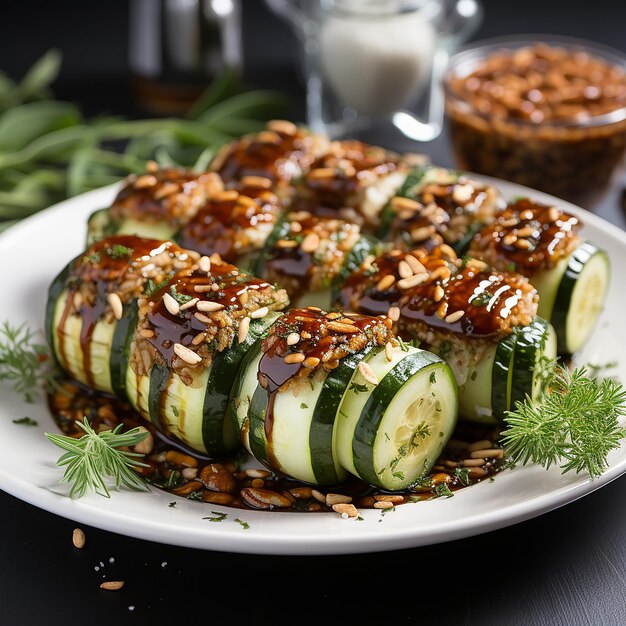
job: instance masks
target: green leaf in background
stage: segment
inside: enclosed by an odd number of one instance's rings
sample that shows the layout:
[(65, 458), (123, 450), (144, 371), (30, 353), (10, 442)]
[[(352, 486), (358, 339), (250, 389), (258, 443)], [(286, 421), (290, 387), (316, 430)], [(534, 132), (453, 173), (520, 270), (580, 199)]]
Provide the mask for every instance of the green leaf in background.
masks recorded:
[(242, 92), (236, 74), (229, 71), (213, 82), (183, 118), (126, 119), (121, 117), (102, 116), (85, 121), (79, 108), (70, 103), (54, 100), (49, 88), (60, 72), (61, 56), (57, 50), (51, 50), (38, 60), (18, 83), (0, 72), (0, 232), (21, 219), (68, 197), (118, 181), (129, 174), (143, 172), (147, 160), (155, 160), (162, 166), (177, 166), (193, 168), (197, 171), (206, 169), (212, 157), (221, 145), (243, 134), (259, 131), (267, 119), (281, 116), (286, 104), (284, 97), (275, 92), (265, 91)]

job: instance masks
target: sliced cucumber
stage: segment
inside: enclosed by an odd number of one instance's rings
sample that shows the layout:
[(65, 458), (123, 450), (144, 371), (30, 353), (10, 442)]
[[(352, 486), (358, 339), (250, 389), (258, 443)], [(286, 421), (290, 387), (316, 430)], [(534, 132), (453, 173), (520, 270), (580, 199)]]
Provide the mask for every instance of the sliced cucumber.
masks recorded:
[[(338, 301), (339, 292), (348, 277), (362, 264), (366, 257), (370, 255), (377, 256), (382, 252), (383, 246), (379, 240), (367, 235), (362, 235), (358, 240), (350, 252), (346, 257), (344, 263), (332, 282), (331, 303)], [(320, 307), (326, 309), (329, 305), (327, 301), (326, 307)]]
[(119, 233), (119, 224), (114, 221), (109, 208), (103, 208), (92, 213), (89, 217), (87, 223), (87, 247), (100, 240), (109, 236), (114, 235)]
[(287, 220), (285, 215), (281, 215), (277, 221), (267, 239), (263, 248), (259, 254), (253, 266), (254, 269), (253, 274), (259, 277), (263, 276), (267, 259), (271, 257), (271, 252), (277, 241), (287, 236), (291, 229), (291, 225)]
[(430, 470), (446, 444), (456, 423), (458, 406), (457, 389), (450, 367), (434, 354), (415, 348), (405, 351), (399, 348), (393, 351), (392, 360), (388, 362), (384, 349), (373, 349), (364, 361), (379, 381), (377, 385), (371, 385), (357, 368), (340, 406), (337, 427), (337, 454), (343, 467), (371, 484), (392, 491), (404, 489)]
[[(590, 242), (585, 242), (571, 254), (555, 294), (551, 320), (558, 338), (558, 353), (570, 355), (580, 350), (589, 337), (596, 323), (605, 301), (610, 280), (610, 263), (607, 253)], [(540, 306), (543, 295), (540, 290)]]
[(534, 401), (538, 401), (545, 391), (546, 381), (549, 365), (556, 356), (556, 336), (551, 325), (541, 318), (536, 318), (529, 326), (516, 328), (514, 332), (495, 345), (487, 348), (480, 361), (470, 369), (467, 379), (459, 390), (459, 414), (462, 419), (480, 423), (495, 424), (503, 422), (506, 412), (513, 409), (517, 401), (522, 401), (528, 396)]
[(138, 308), (137, 300), (131, 300), (124, 307), (121, 319), (117, 322), (111, 342), (111, 351), (109, 359), (111, 388), (112, 392), (122, 398), (126, 398), (126, 371), (128, 366), (130, 351), (130, 344), (137, 324)]
[(56, 336), (58, 319), (56, 319), (55, 311), (62, 293), (65, 292), (66, 284), (70, 269), (74, 261), (70, 261), (63, 269), (52, 281), (48, 290), (44, 323), (46, 340), (58, 365), (62, 367), (57, 355), (57, 340)]

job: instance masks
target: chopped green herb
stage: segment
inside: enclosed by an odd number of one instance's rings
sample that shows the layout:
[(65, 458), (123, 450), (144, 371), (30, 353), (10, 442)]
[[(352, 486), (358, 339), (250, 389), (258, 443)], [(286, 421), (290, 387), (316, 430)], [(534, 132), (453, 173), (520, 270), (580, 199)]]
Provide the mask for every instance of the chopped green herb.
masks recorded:
[(214, 515), (212, 517), (210, 516), (204, 517), (201, 519), (206, 520), (207, 520), (211, 522), (220, 522), (227, 518), (228, 514), (226, 513), (212, 511), (210, 512)]
[(38, 426), (38, 422), (35, 420), (29, 417), (26, 416), (21, 418), (12, 420), (14, 424), (17, 424), (31, 426)]
[(179, 412), (178, 408), (174, 405), (171, 405), (171, 410), (175, 417), (179, 417)]
[(101, 259), (101, 255), (97, 252), (92, 252), (94, 253), (89, 254), (88, 259), (89, 262), (95, 265), (96, 264), (100, 263)]
[(405, 477), (404, 473), (399, 471), (394, 471), (396, 472), (392, 472), (392, 476), (398, 479), (403, 481), (405, 478)]
[(395, 506), (384, 509), (381, 509), (381, 513), (380, 518), (378, 521), (381, 522), (385, 515), (396, 510), (396, 508)]
[(355, 520), (356, 521), (364, 521), (364, 518), (361, 516), (357, 516)]
[(169, 291), (170, 295), (180, 304), (184, 304), (188, 302), (192, 299), (192, 296), (184, 294), (178, 292), (175, 285), (172, 285)]
[(470, 299), (469, 301), (473, 306), (478, 307), (486, 306), (490, 301), (493, 296), (489, 291), (483, 291)]
[(514, 262), (508, 262), (506, 266), (506, 270), (509, 272), (516, 272), (517, 268), (516, 263)]
[(454, 473), (455, 477), (457, 477), (460, 482), (465, 486), (469, 486), (470, 482), (469, 472), (469, 468), (465, 467), (456, 467)]
[(153, 279), (148, 279), (144, 287), (144, 295), (148, 297), (153, 295), (167, 285), (169, 278), (165, 278), (162, 282), (158, 283), (152, 280)]
[(107, 255), (114, 259), (123, 259), (128, 258), (133, 254), (133, 249), (129, 247), (125, 246), (121, 244), (114, 244), (107, 248), (106, 251)]
[(435, 485), (434, 489), (435, 497), (444, 497), (448, 498), (453, 496), (454, 494), (450, 489), (446, 482), (442, 482), (436, 485)]
[(164, 486), (167, 488), (173, 488), (177, 487), (181, 484), (182, 480), (182, 476), (180, 472), (176, 470), (172, 470), (168, 476)]
[(198, 501), (202, 501), (202, 499), (201, 490), (197, 490), (191, 492), (186, 496), (188, 500)]
[(398, 337), (396, 338), (399, 344), (401, 349), (405, 352), (408, 352), (409, 350), (409, 344), (402, 339), (401, 337)]
[(303, 409), (308, 409), (308, 405), (305, 403), (300, 403), (300, 408)]
[(368, 392), (368, 388), (367, 384), (361, 384), (353, 382), (350, 385), (349, 390), (351, 391), (355, 391), (355, 393), (366, 393)]
[(235, 518), (235, 520), (234, 521), (240, 524), (244, 530), (248, 530), (250, 527), (248, 523), (243, 520), (239, 518)]
[(168, 503), (168, 507), (171, 508), (175, 508), (177, 504), (177, 502), (176, 501), (172, 501)]

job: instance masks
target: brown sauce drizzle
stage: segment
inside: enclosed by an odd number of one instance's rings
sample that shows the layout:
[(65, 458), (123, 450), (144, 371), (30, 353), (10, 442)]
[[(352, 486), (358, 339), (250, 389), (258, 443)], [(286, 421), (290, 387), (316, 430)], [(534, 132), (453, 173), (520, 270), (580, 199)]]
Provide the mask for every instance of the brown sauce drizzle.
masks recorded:
[(276, 195), (270, 191), (259, 187), (246, 189), (246, 194), (231, 190), (217, 195), (209, 201), (183, 229), (180, 237), (181, 245), (188, 247), (207, 255), (217, 253), (227, 262), (236, 262), (241, 255), (250, 251), (240, 245), (241, 231), (257, 228), (261, 223), (274, 224), (282, 211), (282, 207)]
[[(369, 268), (362, 268), (347, 279), (341, 292), (340, 301), (341, 306), (372, 315), (388, 314), (391, 307), (399, 307), (398, 330), (402, 337), (414, 330), (416, 321), (436, 330), (468, 336), (497, 339), (509, 331), (512, 319), (524, 314), (522, 300), (534, 291), (525, 278), (516, 274), (506, 274), (489, 270), (483, 263), (465, 262), (447, 257), (438, 247), (430, 255), (423, 250), (417, 250), (419, 260), (427, 277), (425, 281), (405, 288), (399, 273), (400, 264), (410, 253), (395, 251), (382, 255), (374, 260)], [(389, 276), (395, 277), (393, 283), (387, 287), (380, 281)]]
[(468, 253), (476, 258), (483, 259), (492, 266), (507, 271), (517, 271), (526, 276), (531, 276), (542, 270), (553, 267), (563, 258), (569, 255), (580, 242), (578, 232), (582, 225), (577, 218), (555, 207), (535, 202), (527, 198), (519, 198), (498, 214), (493, 224), (485, 227), (475, 235)]

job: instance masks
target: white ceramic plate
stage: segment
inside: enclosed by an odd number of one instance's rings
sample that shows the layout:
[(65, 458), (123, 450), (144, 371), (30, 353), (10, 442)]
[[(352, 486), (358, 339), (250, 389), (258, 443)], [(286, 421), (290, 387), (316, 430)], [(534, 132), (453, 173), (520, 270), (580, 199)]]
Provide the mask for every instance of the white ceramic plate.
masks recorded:
[[(608, 483), (626, 471), (626, 447), (611, 453), (609, 469), (601, 478), (591, 482), (586, 476), (561, 475), (558, 469), (547, 471), (533, 465), (504, 471), (492, 482), (485, 482), (460, 491), (452, 498), (404, 505), (383, 516), (379, 510), (362, 510), (363, 521), (342, 519), (334, 514), (315, 515), (236, 510), (190, 501), (154, 489), (151, 493), (113, 492), (110, 500), (93, 494), (81, 500), (69, 500), (66, 487), (57, 484), (63, 472), (54, 465), (60, 453), (42, 434), (57, 430), (42, 400), (34, 405), (25, 405), (19, 397), (2, 388), (0, 407), (0, 489), (43, 509), (83, 523), (130, 536), (175, 545), (234, 552), (272, 554), (332, 554), (380, 551), (431, 544), (474, 535), (517, 523), (564, 505)], [(0, 267), (2, 271), (0, 306), (0, 319), (16, 324), (25, 321), (34, 329), (42, 328), (45, 297), (50, 280), (74, 256), (83, 249), (88, 213), (111, 202), (116, 188), (109, 187), (74, 198), (31, 217), (0, 236)], [(626, 336), (623, 314), (626, 297), (618, 279), (626, 264), (626, 233), (599, 218), (569, 204), (510, 183), (494, 181), (506, 197), (526, 195), (562, 206), (584, 220), (584, 235), (608, 251), (615, 271), (606, 309), (579, 362), (604, 363), (620, 359)], [(11, 420), (27, 415), (39, 421), (38, 428), (12, 424)], [(229, 514), (220, 524), (201, 519), (215, 510)], [(626, 362), (622, 358), (615, 375), (626, 381)], [(250, 524), (246, 531), (236, 517)], [(175, 499), (176, 507), (168, 506)]]

